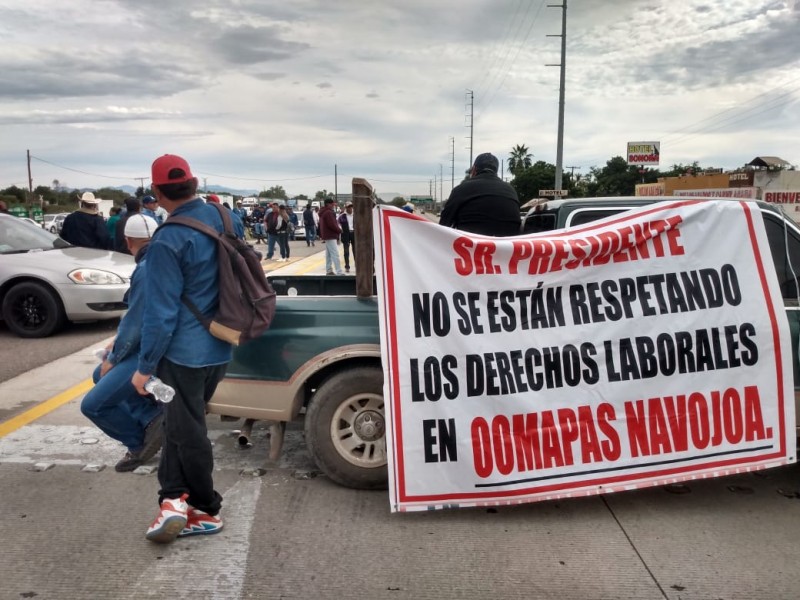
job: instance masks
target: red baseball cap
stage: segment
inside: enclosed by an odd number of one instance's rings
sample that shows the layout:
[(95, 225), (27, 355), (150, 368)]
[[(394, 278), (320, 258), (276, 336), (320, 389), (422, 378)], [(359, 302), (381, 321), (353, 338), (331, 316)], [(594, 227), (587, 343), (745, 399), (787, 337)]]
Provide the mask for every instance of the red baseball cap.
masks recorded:
[(220, 198), (215, 194), (208, 194), (207, 196), (207, 200), (218, 204), (220, 203)]
[(180, 156), (167, 154), (158, 158), (153, 162), (151, 170), (152, 174), (151, 181), (153, 185), (160, 185), (186, 182), (194, 178), (186, 160)]

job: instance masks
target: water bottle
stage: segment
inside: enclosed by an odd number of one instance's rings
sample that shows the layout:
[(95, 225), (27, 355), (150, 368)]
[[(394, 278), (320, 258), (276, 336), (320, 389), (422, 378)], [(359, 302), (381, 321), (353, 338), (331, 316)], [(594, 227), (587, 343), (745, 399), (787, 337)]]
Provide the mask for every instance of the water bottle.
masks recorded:
[(175, 393), (175, 390), (157, 377), (151, 376), (144, 387), (147, 392), (153, 395), (158, 402), (164, 403), (168, 403), (172, 401)]

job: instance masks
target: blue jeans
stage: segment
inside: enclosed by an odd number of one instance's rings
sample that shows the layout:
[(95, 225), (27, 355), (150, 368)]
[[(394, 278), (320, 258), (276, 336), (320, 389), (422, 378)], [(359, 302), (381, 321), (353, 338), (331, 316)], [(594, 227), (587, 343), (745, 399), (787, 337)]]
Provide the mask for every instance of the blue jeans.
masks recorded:
[(276, 242), (278, 242), (278, 235), (274, 233), (267, 233), (267, 254), (266, 258), (271, 259), (274, 253)]
[(86, 394), (81, 403), (81, 412), (108, 436), (122, 443), (132, 452), (137, 452), (143, 448), (145, 427), (161, 412), (163, 406), (148, 397), (139, 395), (131, 383), (131, 377), (137, 369), (138, 357), (135, 352), (113, 367), (100, 379), (100, 365), (93, 372), (94, 387)]
[(313, 245), (316, 238), (316, 229), (315, 225), (306, 225), (305, 232), (305, 239), (307, 243), (307, 247)]
[(257, 221), (254, 225), (254, 230), (255, 236), (259, 239), (263, 238), (265, 236), (265, 232), (263, 223)]
[(284, 259), (288, 259), (290, 254), (289, 243), (288, 231), (284, 231), (279, 233), (278, 234), (278, 244), (281, 256)]

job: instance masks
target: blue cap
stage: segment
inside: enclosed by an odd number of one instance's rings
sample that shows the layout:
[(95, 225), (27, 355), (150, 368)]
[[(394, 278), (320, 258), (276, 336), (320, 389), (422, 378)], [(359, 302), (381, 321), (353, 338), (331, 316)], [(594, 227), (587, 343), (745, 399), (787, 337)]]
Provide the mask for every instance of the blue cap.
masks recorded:
[(148, 204), (153, 202), (157, 202), (155, 197), (151, 195), (147, 195), (142, 198), (142, 204)]

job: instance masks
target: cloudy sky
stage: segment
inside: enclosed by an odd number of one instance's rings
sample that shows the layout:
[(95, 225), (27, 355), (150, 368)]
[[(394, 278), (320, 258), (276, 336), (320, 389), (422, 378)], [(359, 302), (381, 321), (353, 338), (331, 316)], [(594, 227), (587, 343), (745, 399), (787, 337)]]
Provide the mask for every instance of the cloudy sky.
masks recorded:
[[(469, 164), (469, 89), (474, 93), (473, 155), (488, 151), (505, 160), (514, 144), (527, 144), (536, 159), (556, 163), (559, 68), (560, 38), (561, 12), (550, 0), (153, 0), (0, 0), (0, 187), (27, 186), (26, 150), (30, 150), (33, 185), (50, 185), (54, 179), (72, 188), (148, 184), (150, 162), (161, 153), (177, 153), (186, 157), (203, 184), (258, 190), (281, 184), (290, 194), (313, 194), (318, 190), (348, 192), (352, 177), (366, 177), (378, 191), (424, 195), (441, 172), (444, 198), (451, 188), (451, 156), (456, 183)], [(626, 141), (661, 141), (662, 166), (698, 161), (704, 166), (735, 168), (760, 155), (776, 155), (800, 165), (800, 0), (568, 0), (564, 166), (583, 173), (626, 151)]]

